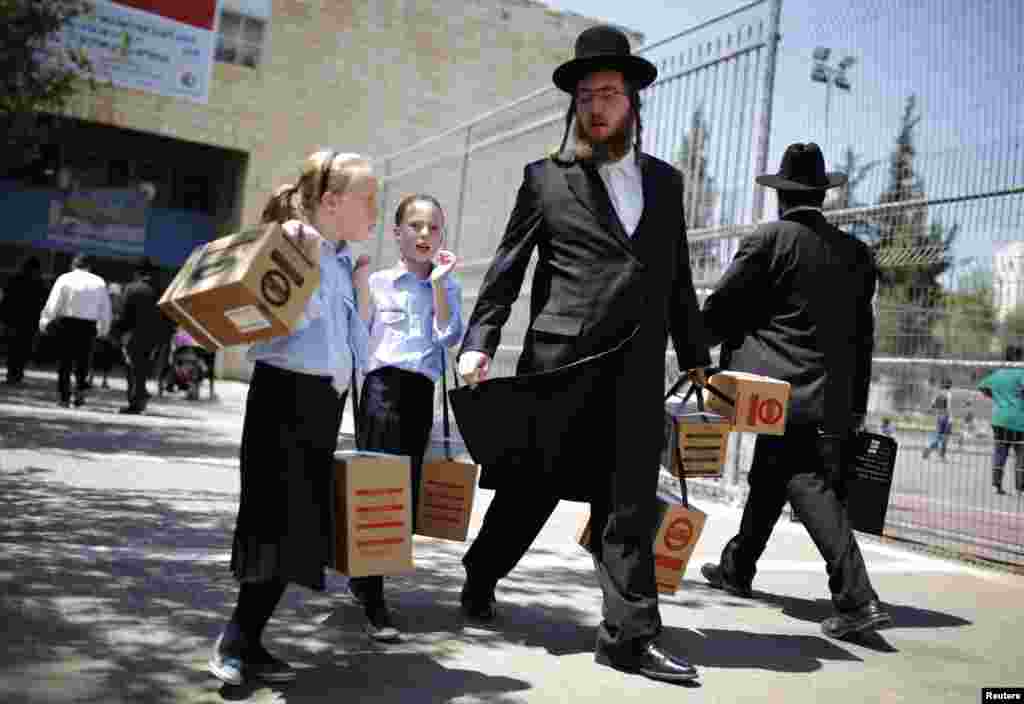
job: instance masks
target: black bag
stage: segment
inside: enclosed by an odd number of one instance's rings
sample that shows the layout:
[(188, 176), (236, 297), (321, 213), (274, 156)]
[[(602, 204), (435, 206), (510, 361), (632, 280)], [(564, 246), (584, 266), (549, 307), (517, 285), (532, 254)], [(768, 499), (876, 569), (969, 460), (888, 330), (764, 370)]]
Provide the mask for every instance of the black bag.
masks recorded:
[(881, 536), (883, 532), (898, 448), (896, 441), (888, 436), (866, 432), (857, 432), (851, 439), (850, 457), (846, 477), (846, 504), (848, 516), (854, 530)]

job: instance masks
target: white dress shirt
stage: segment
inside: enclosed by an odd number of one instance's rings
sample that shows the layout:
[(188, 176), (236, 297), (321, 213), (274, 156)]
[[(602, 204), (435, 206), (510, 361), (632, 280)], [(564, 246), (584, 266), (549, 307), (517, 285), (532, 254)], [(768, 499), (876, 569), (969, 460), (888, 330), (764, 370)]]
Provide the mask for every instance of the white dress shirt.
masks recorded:
[(451, 273), (445, 278), (444, 290), (450, 313), (449, 321), (443, 328), (439, 326), (435, 314), (432, 284), (409, 271), (402, 261), (394, 267), (370, 275), (369, 284), (373, 313), (370, 328), (370, 359), (368, 372), (388, 365), (426, 376), (436, 383), (443, 370), (443, 351), (457, 343), (464, 332), (461, 314), (462, 295), (461, 286)]
[(641, 174), (632, 149), (623, 158), (615, 162), (610, 162), (600, 165), (598, 171), (607, 189), (614, 208), (627, 234), (632, 237), (640, 220), (644, 205)]
[(75, 269), (61, 275), (56, 279), (40, 317), (40, 331), (57, 318), (66, 317), (95, 321), (97, 326), (97, 335), (103, 337), (109, 332), (112, 320), (112, 310), (110, 298), (104, 279), (84, 269)]

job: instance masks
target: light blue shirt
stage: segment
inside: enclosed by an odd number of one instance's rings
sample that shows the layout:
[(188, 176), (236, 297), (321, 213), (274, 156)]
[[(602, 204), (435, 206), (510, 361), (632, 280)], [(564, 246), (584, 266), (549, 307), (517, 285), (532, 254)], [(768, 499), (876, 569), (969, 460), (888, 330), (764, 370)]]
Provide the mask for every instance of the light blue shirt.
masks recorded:
[[(365, 369), (367, 357), (368, 328), (359, 316), (352, 276), (353, 266), (351, 249), (345, 242), (333, 243), (323, 238), (309, 224), (302, 224), (305, 233), (317, 237), (320, 242), (320, 285), (313, 291), (294, 332), (288, 335), (257, 343), (250, 348), (247, 357), (252, 362), (259, 361), (296, 372), (331, 377), (333, 386), (340, 395), (349, 388), (354, 360), (357, 370)], [(290, 235), (298, 234), (299, 221), (290, 221), (283, 226)]]
[(446, 278), (444, 290), (450, 313), (449, 321), (443, 329), (438, 327), (434, 309), (432, 285), (429, 280), (420, 279), (400, 262), (397, 266), (371, 274), (369, 282), (372, 311), (370, 325), (370, 359), (368, 372), (387, 365), (428, 376), (434, 383), (439, 379), (443, 368), (443, 350), (456, 344), (464, 333), (461, 314), (462, 296), (461, 287), (450, 273)]

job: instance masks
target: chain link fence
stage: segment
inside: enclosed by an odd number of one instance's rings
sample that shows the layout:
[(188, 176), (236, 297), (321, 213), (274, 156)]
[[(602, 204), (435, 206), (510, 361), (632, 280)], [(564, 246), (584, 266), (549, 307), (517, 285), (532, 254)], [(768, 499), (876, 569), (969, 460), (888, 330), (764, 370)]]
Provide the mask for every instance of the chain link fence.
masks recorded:
[[(977, 391), (978, 384), (995, 369), (1023, 367), (1003, 362), (1007, 346), (1024, 343), (1024, 138), (1020, 121), (1007, 118), (1006, 101), (1024, 92), (1024, 72), (1010, 72), (996, 81), (1006, 91), (972, 98), (1007, 119), (987, 121), (971, 136), (972, 114), (959, 108), (930, 113), (936, 123), (950, 114), (962, 139), (944, 142), (931, 131), (918, 135), (921, 105), (913, 95), (893, 101), (904, 113), (884, 135), (874, 133), (838, 161), (851, 176), (851, 186), (831, 191), (825, 206), (829, 220), (873, 247), (881, 274), (876, 306), (876, 333), (868, 428), (893, 434), (900, 446), (885, 534), (950, 553), (1024, 568), (1024, 468), (1011, 449), (997, 492), (994, 469), (1007, 445), (996, 442), (991, 401)], [(752, 178), (767, 169), (769, 135), (788, 134), (789, 124), (772, 125), (772, 96), (790, 95), (807, 76), (776, 72), (776, 67), (793, 64), (806, 47), (779, 47), (779, 29), (789, 26), (777, 0), (752, 2), (640, 51), (659, 66), (659, 80), (642, 94), (645, 150), (677, 166), (684, 173), (691, 265), (700, 297), (706, 296), (729, 263), (740, 239), (774, 216)], [(526, 163), (549, 155), (561, 140), (568, 97), (553, 88), (546, 88), (377, 163), (382, 179), (381, 232), (368, 248), (378, 266), (389, 266), (398, 256), (391, 227), (396, 203), (406, 193), (426, 191), (439, 198), (447, 210), (446, 246), (458, 252), (466, 318), (503, 231)], [(939, 10), (908, 2), (888, 6), (873, 0), (845, 0), (822, 10), (829, 18), (815, 30), (855, 48), (860, 44), (882, 54), (896, 18), (908, 26)], [(692, 494), (742, 503), (755, 436), (735, 434), (722, 480), (691, 480)], [(491, 370), (492, 376), (512, 375), (528, 326), (530, 270)], [(975, 64), (961, 68), (956, 81), (924, 84), (925, 100), (992, 78), (985, 67), (999, 63), (1002, 49), (984, 47)], [(1024, 16), (1020, 7), (991, 7), (969, 26), (977, 36)], [(841, 130), (880, 119), (872, 96), (837, 120)], [(968, 0), (941, 0), (943, 16), (974, 12)], [(680, 372), (670, 349), (666, 387)], [(827, 159), (841, 152), (840, 144), (823, 138)], [(901, 52), (930, 50), (927, 44), (899, 46)]]

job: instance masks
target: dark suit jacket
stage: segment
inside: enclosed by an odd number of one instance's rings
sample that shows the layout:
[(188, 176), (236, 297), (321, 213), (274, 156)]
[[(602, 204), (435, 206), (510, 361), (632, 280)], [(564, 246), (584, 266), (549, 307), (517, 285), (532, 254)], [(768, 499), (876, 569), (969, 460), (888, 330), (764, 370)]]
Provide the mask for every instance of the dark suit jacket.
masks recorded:
[(564, 163), (549, 158), (529, 164), (504, 236), (480, 290), (478, 300), (467, 327), (462, 350), (480, 350), (493, 357), (500, 343), (501, 331), (519, 294), (532, 252), (538, 253), (531, 291), (530, 322), (516, 373), (547, 372), (614, 348), (640, 328), (616, 364), (594, 377), (603, 386), (618, 389), (612, 396), (582, 398), (588, 382), (571, 384), (569, 392), (555, 389), (534, 399), (532, 407), (507, 411), (537, 415), (537, 449), (548, 457), (581, 458), (576, 452), (580, 437), (564, 431), (569, 421), (581, 429), (590, 425), (585, 410), (608, 417), (614, 415), (608, 405), (631, 409), (626, 423), (617, 419), (614, 434), (657, 456), (662, 439), (664, 378), (667, 338), (671, 335), (682, 369), (708, 364), (707, 339), (701, 322), (692, 281), (683, 208), (682, 174), (668, 164), (643, 153), (640, 162), (645, 207), (633, 238), (628, 237), (619, 221), (600, 176), (592, 166), (580, 162)]
[(868, 246), (830, 224), (820, 212), (811, 209), (787, 213), (781, 220), (760, 226), (756, 232), (742, 241), (735, 258), (704, 304), (704, 320), (714, 344), (722, 343), (722, 365), (727, 368), (761, 374), (788, 381), (792, 386), (788, 423), (815, 424), (838, 433), (850, 430), (853, 414), (866, 412), (874, 331), (872, 300), (876, 289), (877, 269)]
[(169, 340), (174, 325), (162, 314), (157, 305), (158, 295), (151, 279), (147, 278), (133, 281), (125, 287), (123, 297), (123, 307), (121, 317), (115, 322), (113, 334), (118, 336), (128, 332), (132, 333), (129, 349), (137, 349), (145, 353)]
[(46, 284), (41, 277), (31, 277), (21, 271), (11, 278), (4, 293), (3, 300), (0, 304), (0, 319), (7, 325), (18, 330), (34, 330), (38, 329), (40, 315), (47, 299), (48, 291)]

